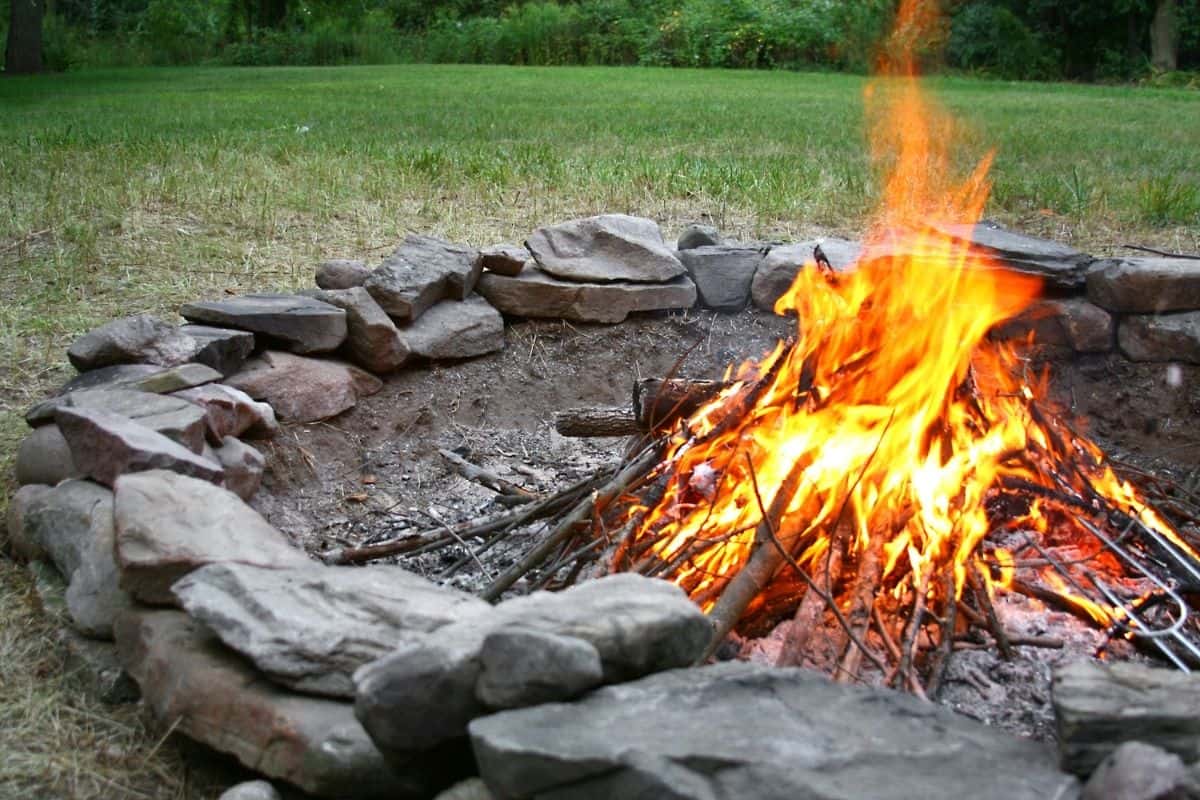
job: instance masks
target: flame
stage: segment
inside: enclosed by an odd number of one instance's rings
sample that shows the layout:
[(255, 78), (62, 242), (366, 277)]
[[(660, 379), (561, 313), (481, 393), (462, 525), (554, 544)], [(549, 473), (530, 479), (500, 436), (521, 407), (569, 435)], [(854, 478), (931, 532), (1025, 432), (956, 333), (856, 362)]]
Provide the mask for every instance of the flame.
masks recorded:
[[(952, 232), (979, 219), (988, 195), (989, 153), (962, 182), (952, 183), (948, 117), (919, 90), (913, 46), (933, 22), (927, 2), (904, 0), (880, 75), (866, 90), (867, 108), (875, 124), (872, 155), (888, 171), (881, 207), (868, 234), (862, 256), (851, 270), (837, 275), (808, 262), (776, 305), (776, 312), (796, 315), (795, 340), (730, 371), (733, 383), (679, 427), (661, 467), (667, 483), (660, 500), (634, 513), (634, 548), (660, 558), (667, 575), (707, 609), (745, 562), (767, 509), (784, 509), (768, 525), (801, 566), (814, 574), (833, 546), (853, 558), (874, 547), (883, 552), (883, 579), (893, 593), (927, 584), (920, 579), (952, 569), (954, 592), (960, 594), (991, 526), (984, 505), (1006, 478), (1060, 489), (1064, 480), (1083, 497), (1096, 492), (1182, 545), (1169, 526), (1111, 472), (1099, 447), (1039, 414), (1047, 377), (1032, 375), (1014, 347), (987, 339), (990, 328), (1020, 312), (1041, 292), (1038, 280), (1010, 272)], [(1002, 569), (989, 588), (1012, 582), (1013, 554), (996, 549)], [(1027, 519), (1036, 531), (1042, 511), (1034, 504)], [(1105, 609), (1095, 608), (1098, 620), (1113, 618)]]

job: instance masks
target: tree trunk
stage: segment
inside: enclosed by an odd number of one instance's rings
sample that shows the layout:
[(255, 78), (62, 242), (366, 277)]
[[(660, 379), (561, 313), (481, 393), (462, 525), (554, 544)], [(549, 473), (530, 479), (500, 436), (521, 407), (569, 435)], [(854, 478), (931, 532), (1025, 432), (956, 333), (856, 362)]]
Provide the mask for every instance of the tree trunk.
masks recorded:
[(32, 74), (42, 71), (42, 24), (45, 11), (45, 0), (10, 0), (10, 22), (7, 39), (5, 69), (7, 74)]
[(1150, 34), (1151, 44), (1151, 61), (1154, 68), (1163, 71), (1173, 71), (1177, 69), (1178, 63), (1179, 24), (1177, 0), (1157, 0), (1155, 13), (1152, 21)]

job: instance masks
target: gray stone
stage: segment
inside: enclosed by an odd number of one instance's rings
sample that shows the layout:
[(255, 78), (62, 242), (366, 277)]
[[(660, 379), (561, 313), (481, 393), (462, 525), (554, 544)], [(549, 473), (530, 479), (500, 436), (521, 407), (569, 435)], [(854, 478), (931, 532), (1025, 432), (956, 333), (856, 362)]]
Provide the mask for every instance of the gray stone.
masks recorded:
[(762, 310), (773, 311), (778, 300), (791, 286), (798, 272), (807, 265), (815, 269), (814, 249), (819, 246), (834, 270), (840, 272), (850, 269), (862, 255), (862, 247), (859, 243), (835, 238), (824, 238), (772, 248), (762, 260), (753, 278), (751, 292), (754, 305)]
[(223, 648), (218, 640), (181, 612), (140, 610), (123, 613), (116, 627), (117, 644), (125, 666), (138, 682), (146, 704), (160, 724), (238, 759), (241, 763), (269, 777), (283, 780), (317, 796), (343, 798), (412, 798), (431, 795), (438, 787), (427, 783), (418, 765), (401, 775), (390, 770), (354, 718), (350, 704), (290, 694), (261, 679), (241, 658)]
[(1098, 261), (1087, 274), (1087, 296), (1093, 303), (1115, 312), (1154, 313), (1200, 309), (1200, 260), (1163, 258), (1119, 258)]
[(324, 290), (343, 290), (362, 286), (373, 270), (360, 260), (341, 259), (325, 260), (319, 264), (315, 276), (315, 282), (317, 287)]
[(242, 371), (227, 380), (228, 385), (243, 391), (251, 397), (269, 403), (281, 420), (292, 422), (314, 422), (337, 415), (355, 406), (360, 398), (378, 392), (383, 386), (377, 378), (362, 370), (339, 361), (307, 358), (277, 351), (267, 351), (250, 361)]
[(221, 794), (218, 800), (281, 800), (281, 796), (269, 782), (262, 780), (258, 780), (240, 783), (230, 788)]
[(126, 387), (130, 383), (162, 372), (163, 368), (155, 365), (141, 364), (122, 364), (87, 371), (74, 377), (62, 387), (59, 394), (98, 388)]
[(721, 310), (738, 310), (746, 306), (750, 299), (752, 281), (763, 258), (762, 252), (756, 248), (719, 246), (700, 246), (680, 251), (679, 256), (696, 285), (701, 306)]
[(198, 347), (191, 360), (212, 368), (224, 376), (234, 373), (241, 367), (254, 350), (256, 342), (253, 333), (234, 329), (189, 324), (180, 327), (180, 332), (189, 336), (197, 342)]
[(503, 313), (525, 317), (566, 319), (581, 322), (620, 323), (632, 312), (690, 308), (696, 301), (696, 287), (689, 277), (682, 276), (667, 283), (655, 284), (621, 283), (577, 283), (556, 279), (536, 268), (530, 267), (514, 278), (485, 272), (479, 283), (479, 293)]
[(199, 363), (188, 363), (173, 367), (165, 368), (152, 365), (118, 365), (85, 372), (66, 383), (59, 394), (64, 394), (93, 389), (123, 389), (155, 393), (168, 393), (218, 380), (222, 377), (215, 369)]
[(38, 420), (52, 421), (58, 409), (71, 408), (104, 411), (128, 418), (167, 437), (197, 454), (202, 448), (205, 432), (205, 414), (203, 409), (186, 399), (130, 389), (94, 389), (62, 395), (44, 403), (28, 412)]
[(26, 523), (29, 512), (46, 494), (52, 490), (51, 486), (35, 484), (22, 486), (10, 496), (7, 511), (7, 539), (5, 543), (5, 550), (17, 559), (24, 561), (32, 561), (46, 557), (38, 542), (30, 540), (27, 535), (30, 530)]
[(1178, 756), (1142, 742), (1128, 741), (1118, 746), (1099, 766), (1084, 786), (1081, 800), (1186, 800), (1187, 770), (1183, 762)]
[(539, 228), (533, 232), (525, 244), (543, 272), (561, 279), (593, 283), (618, 281), (660, 283), (672, 280), (684, 274), (685, 269), (673, 252), (664, 244), (659, 226), (652, 220), (621, 214), (606, 214)]
[(349, 698), (354, 698), (353, 671), (362, 665), (389, 653), (412, 632), (425, 632), (489, 612), (492, 606), (468, 594), (438, 585), (396, 566), (336, 567), (313, 563), (282, 569), (221, 562), (194, 571), (173, 586), (174, 595), (191, 616), (207, 625), (227, 646), (249, 658), (259, 669), (277, 682), (303, 692)]
[(56, 410), (55, 419), (70, 448), (73, 461), (84, 474), (110, 487), (121, 474), (154, 469), (166, 469), (216, 483), (223, 479), (222, 469), (163, 435), (127, 417), (98, 409), (63, 407)]
[(444, 299), (466, 299), (474, 288), (482, 270), (482, 260), (478, 250), (426, 236), (408, 235), (401, 246), (379, 266), (363, 284), (386, 313), (400, 322), (409, 322), (418, 318), (433, 304)]
[(224, 471), (224, 486), (245, 501), (249, 501), (257, 492), (261, 485), (266, 462), (264, 457), (258, 450), (234, 437), (225, 436), (219, 447), (214, 448), (214, 457)]
[(279, 429), (273, 409), (269, 404), (256, 401), (243, 391), (224, 384), (213, 383), (182, 390), (171, 395), (197, 405), (204, 410), (207, 435), (210, 441), (219, 442), (227, 436), (254, 438), (270, 438), (276, 435)]
[(603, 680), (603, 669), (599, 652), (593, 645), (582, 639), (537, 630), (516, 627), (490, 632), (483, 641), (479, 656), (480, 674), (475, 687), (478, 700), (485, 706), (495, 709), (517, 708), (549, 702), (569, 700), (601, 684)]
[(70, 446), (57, 425), (50, 424), (35, 428), (19, 445), (15, 461), (15, 477), (19, 485), (36, 484), (44, 484), (53, 485), (65, 479), (83, 477), (85, 473), (76, 465), (72, 455)]
[(169, 605), (176, 603), (170, 588), (175, 581), (199, 567), (216, 562), (232, 562), (278, 568), (297, 567), (311, 563), (305, 554), (233, 493), (206, 482), (163, 470), (157, 470), (121, 476), (116, 482), (114, 510), (116, 560), (120, 574), (120, 586), (146, 604)]
[(66, 581), (65, 604), (73, 625), (80, 633), (93, 638), (111, 639), (114, 616), (130, 604), (127, 594), (120, 589), (114, 557), (113, 496), (111, 491), (88, 481), (70, 480), (36, 497), (26, 507), (23, 520), (22, 551), (51, 560)]
[(970, 242), (985, 253), (1002, 262), (1005, 267), (1011, 270), (1037, 276), (1048, 286), (1056, 289), (1077, 291), (1085, 286), (1088, 270), (1094, 259), (1089, 255), (1060, 243), (1010, 231), (996, 223), (984, 221), (974, 225), (964, 224), (934, 225), (935, 229), (959, 241)]
[(514, 276), (519, 274), (531, 257), (530, 253), (524, 246), (504, 243), (481, 250), (482, 269), (502, 275)]
[(720, 246), (724, 243), (717, 228), (706, 224), (692, 223), (685, 228), (678, 238), (676, 248), (679, 252), (704, 247)]
[(1158, 315), (1132, 315), (1122, 318), (1118, 326), (1117, 337), (1118, 345), (1127, 358), (1134, 361), (1157, 362), (1175, 361), (1200, 364), (1200, 311)]
[(992, 331), (992, 338), (1003, 340), (1022, 340), (1033, 333), (1033, 345), (1085, 353), (1109, 352), (1113, 349), (1115, 325), (1111, 313), (1081, 298), (1069, 298), (1060, 300), (1037, 300), (1018, 316), (999, 325)]
[(539, 592), (500, 603), (488, 614), (410, 637), (390, 654), (359, 669), (353, 677), (357, 687), (356, 714), (386, 755), (423, 749), (462, 735), (468, 722), (488, 710), (478, 698), (476, 686), (481, 673), (480, 652), (489, 634), (515, 626), (583, 640), (599, 651), (605, 683), (626, 680), (658, 670), (690, 664), (702, 654), (713, 631), (707, 619), (677, 586), (627, 573), (590, 581), (559, 593)]
[(631, 797), (694, 800), (749, 797), (758, 800), (900, 800), (971, 797), (977, 800), (1072, 800), (1080, 797), (1076, 780), (1056, 770), (1051, 753), (1039, 743), (1015, 738), (912, 696), (887, 690), (837, 684), (814, 672), (734, 662), (667, 672), (622, 685), (603, 688), (572, 704), (550, 704), (500, 713), (473, 721), (469, 729), (482, 778), (497, 796), (585, 800)]
[(111, 706), (138, 702), (141, 695), (137, 684), (124, 668), (114, 644), (110, 641), (99, 641), (85, 637), (68, 628), (59, 630), (64, 662), (64, 677), (68, 683), (101, 702)]
[(367, 290), (361, 287), (335, 291), (316, 291), (311, 294), (322, 301), (343, 309), (347, 315), (347, 339), (342, 348), (348, 360), (374, 373), (381, 374), (392, 372), (402, 366), (409, 356), (409, 351), (393, 322)]
[(146, 363), (162, 366), (174, 366), (191, 360), (198, 348), (198, 343), (175, 326), (153, 316), (142, 314), (113, 320), (76, 339), (68, 348), (68, 360), (80, 372), (118, 364)]
[(431, 307), (416, 321), (403, 327), (399, 333), (406, 349), (414, 356), (432, 359), (461, 359), (474, 357), (502, 349), (505, 343), (503, 316), (482, 297), (473, 296), (464, 301), (444, 301)]
[(480, 778), (470, 778), (460, 782), (438, 794), (433, 800), (497, 800), (496, 796), (492, 794), (485, 783)]
[(288, 350), (303, 354), (331, 352), (339, 347), (346, 337), (346, 316), (344, 311), (314, 299), (296, 295), (276, 294), (254, 294), (222, 300), (198, 302), (185, 304), (179, 313), (191, 322), (236, 328), (265, 336), (282, 343)]

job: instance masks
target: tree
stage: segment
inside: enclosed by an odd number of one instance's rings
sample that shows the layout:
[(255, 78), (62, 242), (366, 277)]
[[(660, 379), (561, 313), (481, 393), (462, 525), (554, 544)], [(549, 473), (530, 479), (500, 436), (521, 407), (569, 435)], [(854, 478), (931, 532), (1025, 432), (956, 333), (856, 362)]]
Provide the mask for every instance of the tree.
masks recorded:
[(10, 0), (10, 18), (6, 49), (5, 67), (7, 74), (28, 74), (40, 72), (42, 68), (42, 24), (45, 13), (45, 0)]
[(1174, 71), (1178, 68), (1179, 19), (1177, 0), (1157, 0), (1155, 11), (1150, 30), (1151, 54), (1151, 63), (1157, 69), (1165, 71)]

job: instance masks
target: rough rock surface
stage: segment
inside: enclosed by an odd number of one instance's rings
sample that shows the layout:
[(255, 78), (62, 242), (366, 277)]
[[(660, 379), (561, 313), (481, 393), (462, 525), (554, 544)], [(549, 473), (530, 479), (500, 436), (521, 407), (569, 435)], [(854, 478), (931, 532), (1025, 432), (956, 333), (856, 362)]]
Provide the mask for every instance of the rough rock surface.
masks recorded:
[(125, 416), (98, 409), (65, 407), (56, 410), (55, 419), (69, 446), (74, 463), (86, 475), (110, 487), (121, 474), (146, 470), (165, 469), (219, 484), (223, 477), (221, 468), (165, 436)]
[(593, 645), (581, 639), (542, 631), (516, 627), (494, 631), (484, 639), (479, 656), (481, 672), (476, 685), (476, 696), (482, 704), (493, 709), (517, 708), (549, 702), (569, 700), (603, 683), (603, 667), (599, 653)]
[(1110, 352), (1113, 348), (1115, 325), (1112, 314), (1082, 298), (1069, 298), (1058, 300), (1041, 300), (1034, 303), (1018, 316), (999, 325), (991, 332), (995, 339), (1023, 339), (1032, 331), (1035, 345), (1084, 353)]
[(1200, 261), (1188, 259), (1154, 258), (1121, 258), (1098, 261), (1089, 271), (1087, 277), (1088, 300), (1111, 311), (1133, 313), (1159, 313), (1200, 308)]
[(754, 304), (760, 309), (772, 311), (776, 302), (790, 287), (800, 269), (807, 264), (815, 265), (814, 250), (818, 245), (835, 271), (843, 271), (850, 268), (863, 253), (860, 243), (834, 238), (825, 238), (772, 248), (762, 260), (753, 278), (751, 292)]
[(1200, 311), (1157, 315), (1132, 315), (1123, 318), (1119, 324), (1117, 338), (1120, 349), (1129, 360), (1150, 362), (1173, 361), (1200, 364)]
[(311, 563), (305, 554), (233, 493), (205, 482), (160, 469), (123, 476), (116, 481), (114, 511), (116, 559), (122, 588), (147, 604), (172, 605), (175, 601), (170, 589), (174, 582), (195, 569), (213, 562), (231, 562), (279, 568), (304, 566)]
[(228, 299), (184, 304), (179, 313), (191, 322), (211, 325), (231, 327), (263, 335), (282, 343), (293, 352), (307, 354), (331, 352), (341, 345), (346, 335), (345, 311), (304, 296), (280, 294), (253, 294)]
[(218, 380), (223, 376), (214, 369), (200, 363), (188, 363), (173, 367), (165, 368), (153, 365), (133, 364), (109, 366), (82, 373), (66, 383), (59, 394), (64, 394), (91, 389), (125, 389), (155, 393), (168, 393)]
[(483, 266), (479, 250), (427, 236), (409, 235), (401, 246), (376, 269), (363, 285), (387, 314), (400, 322), (409, 322), (418, 318), (433, 304), (444, 299), (464, 300), (468, 297), (478, 281)]
[(407, 798), (431, 793), (416, 770), (401, 777), (390, 770), (354, 718), (350, 704), (290, 694), (258, 676), (253, 669), (183, 613), (175, 611), (132, 610), (122, 614), (116, 627), (116, 641), (127, 669), (138, 682), (146, 703), (161, 724), (237, 758), (240, 762), (268, 776), (287, 781), (314, 795), (341, 798)]
[(277, 351), (267, 351), (248, 362), (243, 370), (228, 379), (227, 383), (254, 398), (269, 403), (281, 420), (299, 422), (312, 422), (334, 416), (353, 407), (359, 398), (379, 391), (383, 385), (377, 378), (351, 365), (332, 360), (307, 358)]
[(232, 329), (190, 324), (182, 326), (179, 330), (196, 341), (198, 348), (191, 360), (209, 367), (224, 375), (232, 374), (238, 370), (254, 350), (256, 342), (253, 333)]
[(523, 246), (505, 243), (481, 250), (482, 268), (500, 275), (514, 276), (520, 273), (531, 256), (527, 249)]
[(249, 501), (257, 492), (261, 485), (266, 463), (264, 456), (255, 448), (232, 436), (226, 436), (213, 451), (217, 463), (222, 467), (224, 474), (224, 486), (245, 501)]
[(320, 290), (310, 293), (317, 299), (343, 309), (347, 316), (347, 338), (343, 346), (343, 352), (350, 361), (374, 373), (385, 374), (396, 370), (409, 358), (409, 352), (394, 323), (365, 288), (360, 286), (341, 290)]
[(200, 346), (196, 341), (176, 327), (156, 317), (142, 314), (113, 320), (77, 338), (68, 349), (67, 355), (72, 365), (80, 372), (118, 364), (145, 363), (163, 366), (174, 366), (191, 360)]
[(218, 800), (282, 800), (279, 794), (269, 782), (261, 780), (240, 783), (230, 788), (221, 794)]
[(1185, 788), (1188, 782), (1188, 771), (1180, 758), (1157, 747), (1140, 742), (1130, 741), (1120, 745), (1102, 762), (1083, 787), (1082, 800), (1186, 800)]
[(667, 283), (649, 284), (625, 283), (577, 283), (557, 279), (533, 267), (524, 270), (519, 276), (509, 277), (493, 274), (483, 274), (479, 284), (479, 293), (503, 313), (524, 317), (553, 318), (582, 322), (620, 323), (632, 312), (689, 308), (696, 302), (696, 285), (684, 275)]
[(315, 276), (315, 283), (318, 288), (326, 290), (343, 290), (362, 286), (373, 270), (360, 260), (341, 259), (325, 260), (319, 264)]
[(212, 383), (175, 392), (172, 396), (188, 401), (204, 410), (207, 436), (211, 442), (219, 442), (227, 436), (254, 438), (269, 438), (275, 436), (279, 429), (273, 409), (269, 404), (256, 401), (243, 391), (224, 384)]
[(693, 223), (688, 225), (677, 239), (676, 249), (680, 252), (696, 248), (722, 245), (723, 241), (717, 228), (706, 224)]
[(701, 246), (679, 251), (679, 257), (696, 285), (701, 305), (713, 309), (733, 311), (743, 308), (750, 301), (751, 287), (756, 272), (764, 257), (760, 249), (749, 247), (713, 246)]
[(10, 496), (7, 511), (6, 528), (7, 538), (3, 548), (5, 552), (22, 561), (31, 561), (44, 558), (45, 554), (38, 543), (27, 539), (27, 518), (29, 511), (54, 487), (38, 484), (30, 484), (22, 486)]
[(604, 214), (539, 228), (532, 233), (525, 244), (543, 272), (564, 280), (599, 283), (617, 281), (662, 283), (684, 275), (685, 269), (673, 252), (664, 244), (659, 226), (652, 220), (621, 214)]
[(445, 301), (432, 306), (417, 320), (401, 329), (399, 335), (405, 349), (414, 356), (432, 359), (465, 359), (502, 349), (505, 343), (503, 316), (482, 297), (473, 296), (464, 301)]
[(586, 799), (650, 797), (674, 800), (715, 800), (723, 798), (842, 800), (900, 800), (971, 797), (977, 800), (1068, 800), (1079, 797), (1076, 780), (1054, 768), (1052, 754), (1036, 743), (1009, 736), (903, 693), (835, 684), (818, 674), (796, 669), (771, 669), (739, 661), (699, 668), (676, 670), (596, 691), (573, 704), (550, 704), (496, 714), (472, 721), (469, 731), (483, 779), (497, 796)]
[(438, 585), (396, 566), (336, 567), (313, 563), (281, 569), (233, 563), (220, 563), (200, 568), (174, 584), (173, 591), (181, 606), (216, 633), (227, 646), (249, 658), (261, 671), (280, 683), (300, 691), (353, 699), (354, 687), (351, 677), (356, 668), (389, 653), (412, 632), (426, 632), (491, 611), (491, 605), (468, 594)]
[(96, 389), (70, 393), (51, 399), (30, 410), (26, 418), (33, 417), (36, 422), (52, 421), (58, 408), (70, 408), (100, 410), (126, 417), (169, 438), (197, 454), (202, 449), (205, 433), (205, 415), (203, 409), (183, 398), (127, 389)]
[(934, 226), (940, 231), (961, 241), (970, 242), (1004, 263), (1011, 270), (1037, 276), (1048, 286), (1056, 289), (1076, 291), (1083, 288), (1087, 279), (1087, 272), (1093, 261), (1091, 256), (1061, 243), (1010, 231), (995, 223), (985, 221), (975, 224), (952, 224)]
[(49, 424), (36, 428), (22, 440), (18, 448), (15, 463), (15, 477), (19, 485), (38, 484), (53, 485), (65, 479), (83, 477), (84, 473), (74, 462), (70, 446), (57, 425)]
[(112, 641), (101, 641), (85, 637), (69, 628), (59, 630), (59, 640), (62, 649), (64, 676), (69, 684), (86, 694), (106, 704), (115, 705), (138, 702), (141, 695), (137, 684), (124, 668)]
[[(357, 688), (356, 713), (385, 754), (402, 754), (461, 736), (471, 719), (487, 712), (475, 689), (481, 673), (480, 652), (490, 633), (515, 627), (583, 640), (599, 652), (605, 682), (627, 680), (651, 672), (692, 663), (704, 651), (713, 630), (707, 619), (680, 589), (668, 583), (623, 573), (584, 583), (561, 593), (540, 592), (499, 603), (487, 614), (411, 637), (390, 654), (359, 669), (353, 677)], [(531, 695), (541, 680), (534, 674)], [(554, 644), (553, 653), (561, 650), (561, 643)]]

